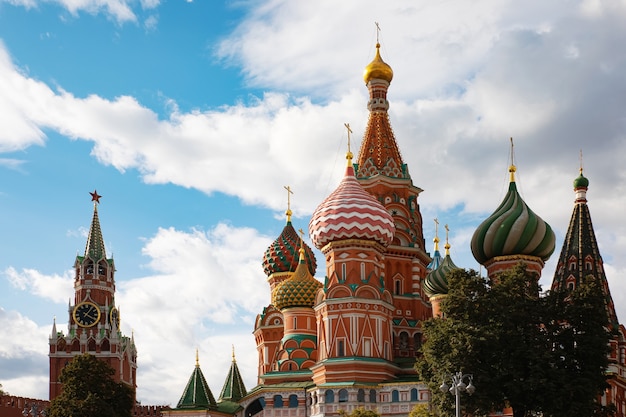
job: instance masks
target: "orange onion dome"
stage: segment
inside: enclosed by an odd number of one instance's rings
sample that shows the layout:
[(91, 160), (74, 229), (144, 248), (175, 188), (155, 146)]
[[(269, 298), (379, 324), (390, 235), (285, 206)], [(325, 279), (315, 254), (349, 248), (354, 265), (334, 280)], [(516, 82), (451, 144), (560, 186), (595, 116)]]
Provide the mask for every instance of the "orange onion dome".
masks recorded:
[(344, 176), (337, 189), (330, 194), (315, 210), (309, 224), (309, 232), (313, 243), (319, 250), (330, 242), (348, 239), (362, 239), (375, 241), (387, 247), (392, 241), (395, 233), (395, 226), (392, 217), (378, 200), (366, 191), (356, 179), (352, 162), (352, 154), (348, 153), (348, 165)]
[(364, 72), (363, 78), (366, 84), (373, 79), (381, 79), (387, 81), (389, 84), (393, 78), (393, 71), (391, 67), (386, 63), (382, 59), (380, 55), (380, 45), (378, 42), (376, 45), (376, 54), (374, 60), (369, 64), (365, 67)]

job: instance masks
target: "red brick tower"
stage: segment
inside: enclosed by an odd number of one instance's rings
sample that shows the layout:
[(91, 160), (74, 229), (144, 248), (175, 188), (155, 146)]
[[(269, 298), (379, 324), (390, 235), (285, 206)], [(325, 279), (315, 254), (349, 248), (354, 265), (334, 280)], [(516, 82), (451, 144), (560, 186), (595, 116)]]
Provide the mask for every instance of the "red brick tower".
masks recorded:
[(369, 99), (368, 103), (369, 117), (363, 140), (354, 166), (356, 177), (365, 190), (377, 199), (392, 216), (395, 227), (395, 233), (392, 241), (385, 251), (385, 287), (393, 294), (393, 358), (411, 373), (415, 353), (421, 342), (421, 333), (420, 322), (432, 317), (432, 311), (423, 287), (423, 282), (428, 271), (427, 267), (431, 260), (425, 249), (422, 222), (418, 199), (422, 189), (413, 184), (407, 164), (403, 160), (389, 118), (387, 92), (394, 75), (391, 67), (382, 60), (380, 53), (380, 44), (377, 43), (375, 59), (364, 69), (364, 80), (369, 92)]
[(89, 353), (108, 363), (115, 371), (114, 379), (127, 383), (136, 390), (137, 354), (133, 338), (124, 336), (119, 329), (120, 315), (115, 303), (115, 268), (113, 259), (107, 258), (99, 220), (97, 206), (101, 197), (95, 190), (91, 195), (94, 206), (93, 216), (87, 240), (84, 256), (77, 256), (74, 264), (75, 272), (74, 286), (75, 290), (74, 302), (68, 306), (68, 334), (57, 331), (55, 319), (49, 341), (50, 375), (49, 395), (51, 401), (61, 393), (62, 385), (58, 380), (64, 366), (76, 355)]

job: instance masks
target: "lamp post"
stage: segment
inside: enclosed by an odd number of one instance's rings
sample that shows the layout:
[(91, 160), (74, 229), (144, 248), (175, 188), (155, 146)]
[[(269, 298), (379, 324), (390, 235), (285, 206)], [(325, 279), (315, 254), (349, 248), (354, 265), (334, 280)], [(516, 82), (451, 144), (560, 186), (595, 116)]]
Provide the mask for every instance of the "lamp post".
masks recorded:
[[(469, 374), (463, 374), (462, 372), (458, 372), (447, 377), (452, 381), (452, 385), (450, 386), (444, 381), (440, 387), (440, 390), (444, 393), (448, 391), (453, 395), (455, 395), (455, 399), (456, 417), (461, 417), (460, 406), (460, 393), (465, 392), (471, 396), (475, 391), (475, 387), (472, 382), (473, 380), (473, 375)], [(467, 384), (463, 381), (465, 380), (468, 382)]]
[(35, 417), (46, 416), (47, 414), (46, 410), (42, 408), (40, 411), (40, 405), (37, 403), (32, 402), (30, 405), (26, 404), (24, 409), (21, 414), (25, 417)]

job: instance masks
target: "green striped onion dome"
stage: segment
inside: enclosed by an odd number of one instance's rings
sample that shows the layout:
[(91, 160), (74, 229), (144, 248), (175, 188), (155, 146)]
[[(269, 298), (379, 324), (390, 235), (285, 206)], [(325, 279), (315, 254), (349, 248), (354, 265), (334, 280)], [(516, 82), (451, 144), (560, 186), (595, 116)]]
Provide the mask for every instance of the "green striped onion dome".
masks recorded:
[(424, 292), (430, 297), (440, 295), (444, 295), (448, 293), (448, 287), (447, 274), (453, 270), (458, 268), (452, 260), (449, 254), (446, 254), (446, 256), (438, 267), (434, 270), (427, 274), (424, 284)]
[[(293, 227), (289, 219), (281, 233), (275, 241), (267, 248), (263, 258), (262, 264), (266, 275), (269, 276), (274, 273), (287, 272), (294, 272), (299, 263), (299, 249), (301, 241), (300, 237)], [(315, 256), (311, 248), (304, 242), (305, 258), (310, 273), (314, 275), (317, 267)]]
[(322, 283), (318, 281), (312, 276), (307, 267), (304, 258), (305, 249), (300, 249), (300, 260), (298, 266), (292, 275), (287, 279), (279, 284), (272, 292), (272, 303), (277, 309), (281, 310), (292, 307), (314, 307), (317, 291), (322, 287)]
[(474, 258), (481, 264), (498, 256), (523, 255), (534, 256), (546, 261), (555, 250), (555, 235), (550, 226), (530, 209), (518, 193), (514, 179), (510, 183), (508, 192), (498, 209), (480, 225), (474, 233), (471, 242), (471, 247)]

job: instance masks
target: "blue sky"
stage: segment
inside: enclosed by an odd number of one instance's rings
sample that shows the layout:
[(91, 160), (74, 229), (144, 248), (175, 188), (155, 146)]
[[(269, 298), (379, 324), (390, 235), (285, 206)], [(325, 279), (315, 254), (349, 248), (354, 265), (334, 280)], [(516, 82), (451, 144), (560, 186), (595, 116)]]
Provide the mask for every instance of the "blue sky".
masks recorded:
[[(626, 203), (626, 49), (626, 3), (611, 1), (451, 1), (438, 4), (410, 1), (319, 1), (315, 2), (172, 0), (0, 0), (0, 287), (0, 382), (11, 394), (48, 398), (47, 340), (55, 315), (60, 329), (67, 329), (67, 301), (73, 296), (71, 268), (76, 254), (83, 252), (92, 211), (89, 192), (96, 189), (102, 196), (99, 212), (108, 255), (116, 259), (117, 298), (124, 334), (134, 333), (139, 353), (138, 398), (144, 404), (176, 404), (194, 365), (196, 347), (200, 352), (200, 363), (215, 396), (219, 395), (230, 362), (233, 343), (248, 389), (256, 384), (256, 352), (252, 333), (254, 317), (269, 303), (270, 293), (260, 262), (265, 249), (284, 227), (287, 198), (283, 185), (291, 185), (295, 227), (306, 230), (311, 212), (337, 184), (343, 173), (346, 135), (343, 123), (350, 122), (358, 147), (367, 119), (367, 92), (360, 75), (373, 56), (376, 39), (375, 20), (381, 24), (382, 57), (395, 71), (389, 92), (390, 114), (396, 137), (415, 184), (425, 190), (420, 197), (427, 247), (432, 247), (435, 217), (449, 225), (453, 259), (457, 265), (477, 269), (468, 245), (475, 227), (498, 206), (506, 191), (510, 136), (514, 137), (519, 189), (528, 205), (556, 230), (558, 253), (573, 208), (572, 180), (577, 176), (582, 148), (585, 174), (590, 180), (589, 204), (619, 318), (626, 318), (626, 223), (623, 214)], [(557, 253), (545, 266), (542, 285), (549, 286)]]

